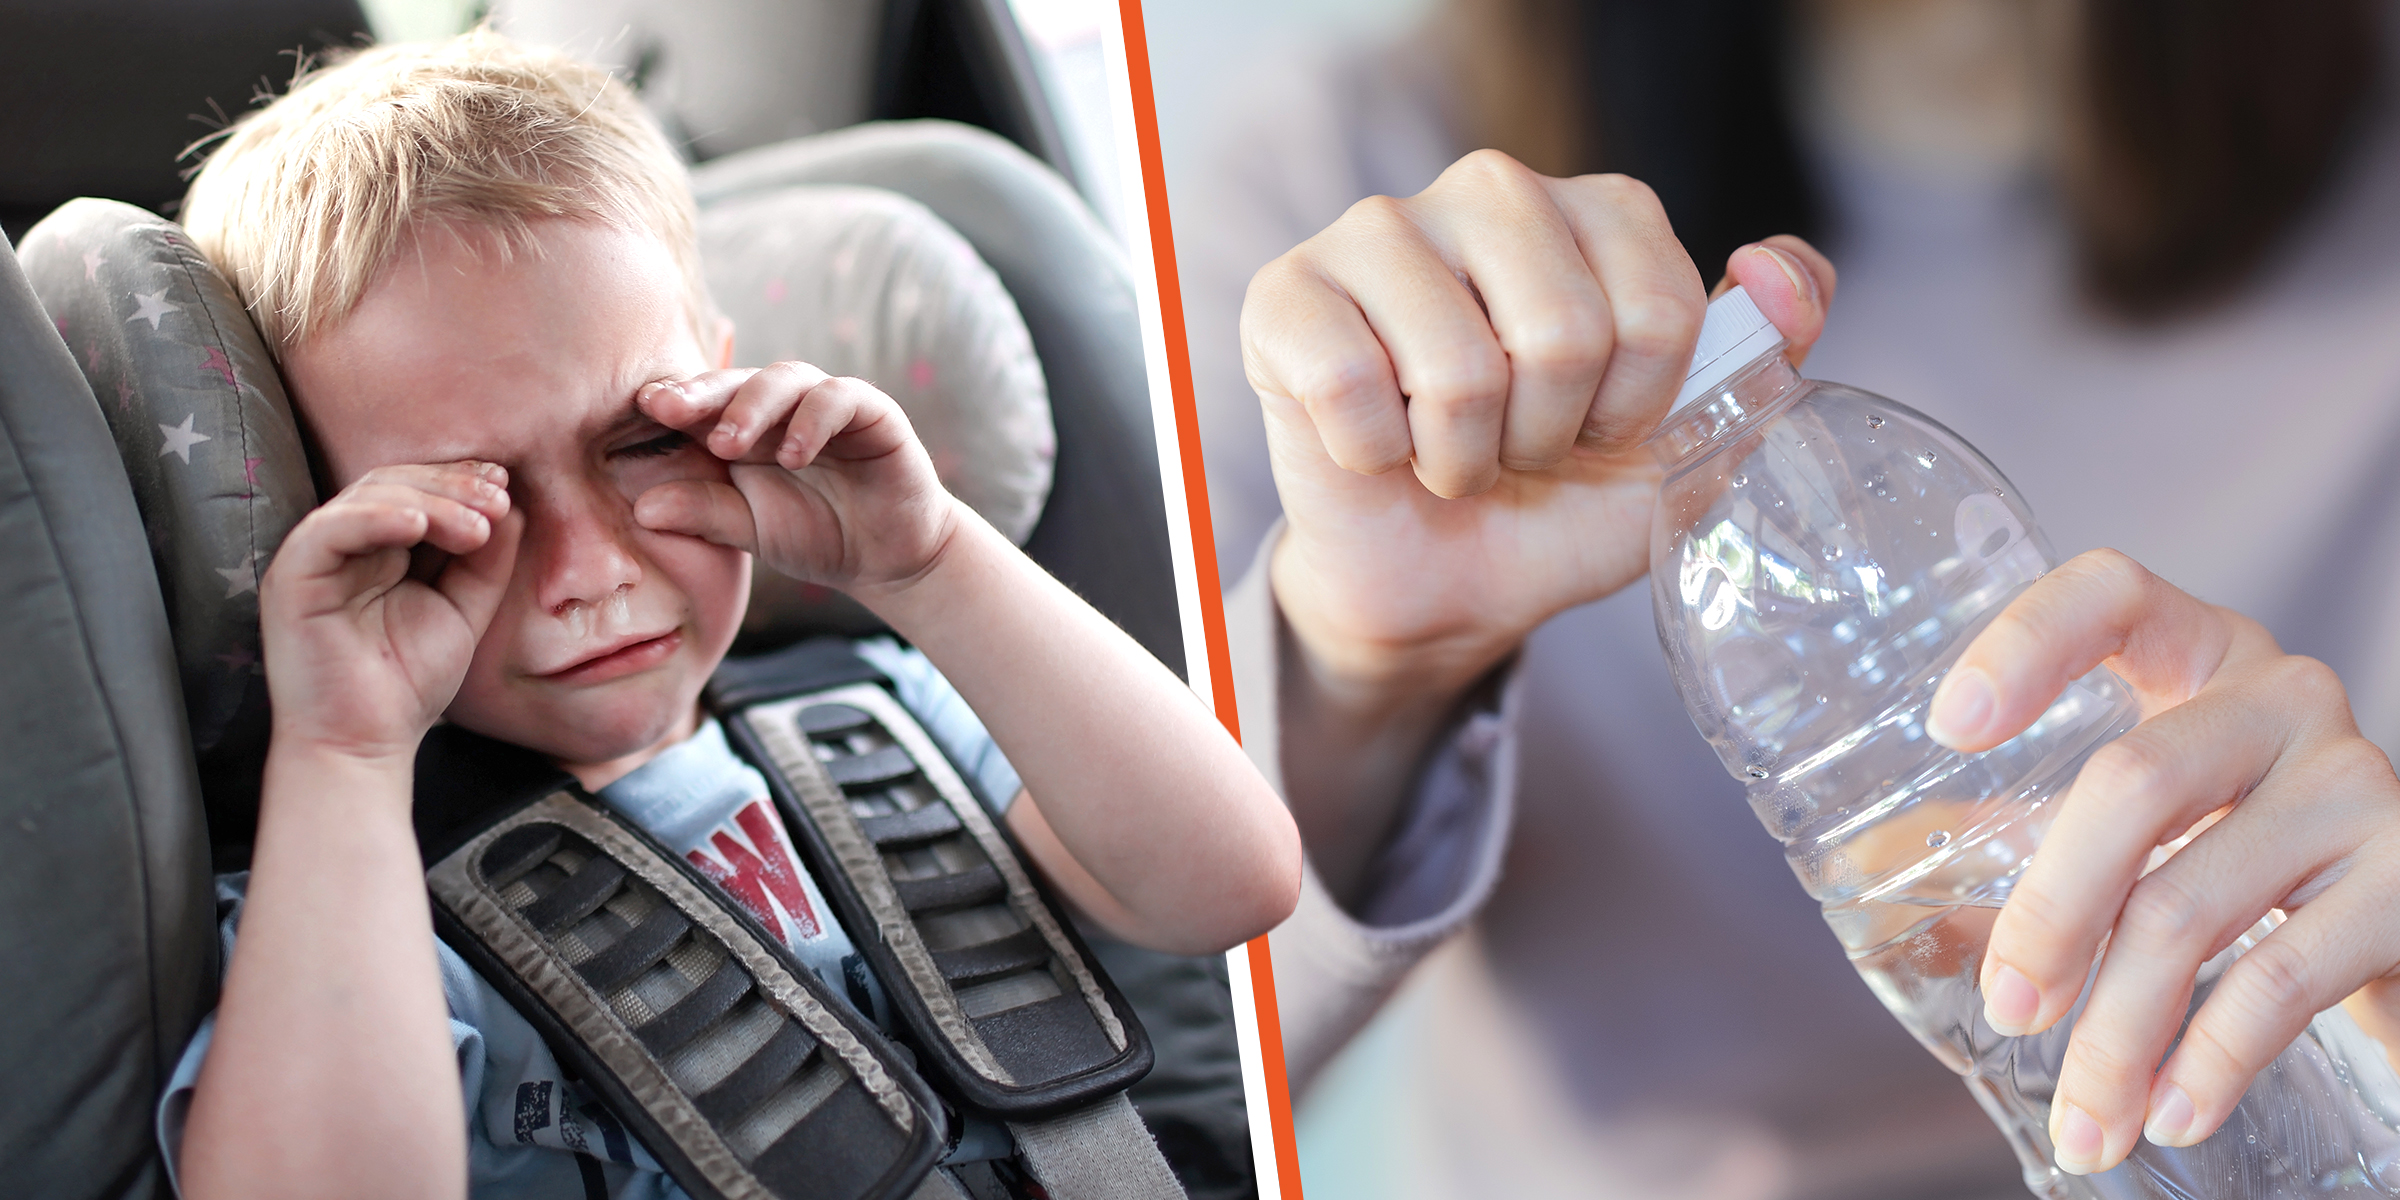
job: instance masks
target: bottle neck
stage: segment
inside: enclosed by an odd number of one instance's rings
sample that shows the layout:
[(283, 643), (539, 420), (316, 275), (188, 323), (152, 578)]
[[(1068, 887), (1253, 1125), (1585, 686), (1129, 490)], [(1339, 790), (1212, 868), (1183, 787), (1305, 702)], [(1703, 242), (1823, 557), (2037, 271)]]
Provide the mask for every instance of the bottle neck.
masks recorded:
[(1776, 348), (1733, 374), (1713, 392), (1697, 398), (1672, 413), (1645, 444), (1662, 464), (1671, 467), (1785, 402), (1807, 382), (1785, 359), (1780, 342)]

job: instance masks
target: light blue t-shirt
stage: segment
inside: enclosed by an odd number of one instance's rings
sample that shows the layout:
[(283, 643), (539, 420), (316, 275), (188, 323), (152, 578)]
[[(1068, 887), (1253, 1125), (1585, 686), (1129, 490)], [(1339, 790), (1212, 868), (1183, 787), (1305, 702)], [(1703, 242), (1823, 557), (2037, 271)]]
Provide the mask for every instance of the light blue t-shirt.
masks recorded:
[[(531, 1023), (445, 943), (436, 946), (467, 1113), (471, 1195), (485, 1198), (588, 1197), (597, 1189), (616, 1200), (669, 1200), (686, 1194), (604, 1105), (568, 1079)], [(796, 956), (836, 993), (888, 1031), (892, 1019), (887, 997), (795, 851), (763, 778), (731, 751), (721, 727), (712, 717), (694, 735), (598, 792), (608, 805), (694, 865), (785, 940)], [(1023, 785), (978, 718), (922, 654), (883, 637), (856, 643), (858, 654), (890, 678), (902, 703), (977, 787), (996, 816), (1003, 814)], [(157, 1111), (157, 1132), (173, 1180), (193, 1089), (213, 1035), (214, 1013), (205, 1018), (179, 1061)], [(223, 962), (230, 962), (248, 875), (242, 871), (217, 878)]]

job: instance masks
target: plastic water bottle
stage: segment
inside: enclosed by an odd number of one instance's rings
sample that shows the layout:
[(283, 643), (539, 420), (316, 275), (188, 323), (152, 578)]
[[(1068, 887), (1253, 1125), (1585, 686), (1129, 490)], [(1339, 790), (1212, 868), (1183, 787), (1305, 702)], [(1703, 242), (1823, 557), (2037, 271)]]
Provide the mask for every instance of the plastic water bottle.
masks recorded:
[[(2221, 1130), (2196, 1147), (2168, 1150), (2141, 1140), (2128, 1161), (2105, 1173), (2076, 1177), (2052, 1165), (2047, 1114), (2075, 1014), (2039, 1035), (2003, 1037), (1982, 1021), (1978, 969), (1994, 920), (2083, 762), (2140, 720), (2129, 690), (2104, 668), (2079, 679), (2022, 735), (1990, 751), (1964, 755), (1936, 744), (1923, 725), (1937, 683), (1982, 626), (2054, 563), (2028, 507), (1999, 470), (1943, 425), (1879, 395), (1800, 377), (1783, 358), (1784, 341), (1739, 288), (1711, 303), (1700, 345), (1677, 405), (1648, 445), (1667, 468), (1652, 534), (1651, 577), (1658, 631), (1688, 712), (1729, 769), (1874, 993), (1935, 1056), (1959, 1074), (2020, 1155), (2030, 1190), (2052, 1199), (2400, 1197), (2400, 1084), (2381, 1048), (2337, 1008), (2322, 1015), (2260, 1075)], [(2274, 927), (2272, 917), (2203, 968), (2191, 1004), (2196, 1011), (2231, 960)]]

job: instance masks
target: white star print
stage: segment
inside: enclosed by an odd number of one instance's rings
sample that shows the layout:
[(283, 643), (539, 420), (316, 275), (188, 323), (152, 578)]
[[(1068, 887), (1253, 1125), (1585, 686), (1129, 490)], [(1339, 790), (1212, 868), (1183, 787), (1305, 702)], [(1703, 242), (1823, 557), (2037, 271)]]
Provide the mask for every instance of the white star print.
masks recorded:
[(127, 318), (127, 322), (147, 319), (155, 332), (159, 327), (160, 319), (169, 313), (180, 311), (180, 306), (164, 302), (165, 289), (152, 293), (133, 293), (139, 304), (138, 312)]
[(213, 440), (210, 435), (197, 433), (193, 429), (196, 414), (188, 414), (180, 426), (158, 425), (166, 439), (158, 455), (176, 454), (187, 465), (190, 461), (190, 449), (198, 443)]
[(87, 282), (96, 281), (96, 272), (99, 266), (104, 265), (106, 261), (98, 250), (94, 249), (83, 253), (82, 260), (85, 267)]
[(225, 577), (228, 582), (227, 599), (245, 592), (255, 593), (257, 588), (256, 551), (254, 550), (232, 568), (215, 568), (215, 572)]

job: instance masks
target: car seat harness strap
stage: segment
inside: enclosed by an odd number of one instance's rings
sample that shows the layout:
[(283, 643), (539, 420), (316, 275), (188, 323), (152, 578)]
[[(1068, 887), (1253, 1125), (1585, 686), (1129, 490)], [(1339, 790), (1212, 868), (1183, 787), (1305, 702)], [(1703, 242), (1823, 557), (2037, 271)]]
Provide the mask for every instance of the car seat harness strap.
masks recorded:
[(733, 905), (725, 904), (680, 862), (621, 819), (572, 790), (559, 790), (521, 807), (439, 859), (426, 876), (444, 938), (484, 972), (559, 1049), (562, 1064), (611, 1103), (690, 1193), (733, 1200), (896, 1200), (914, 1193), (946, 1139), (940, 1104), (890, 1045)]

